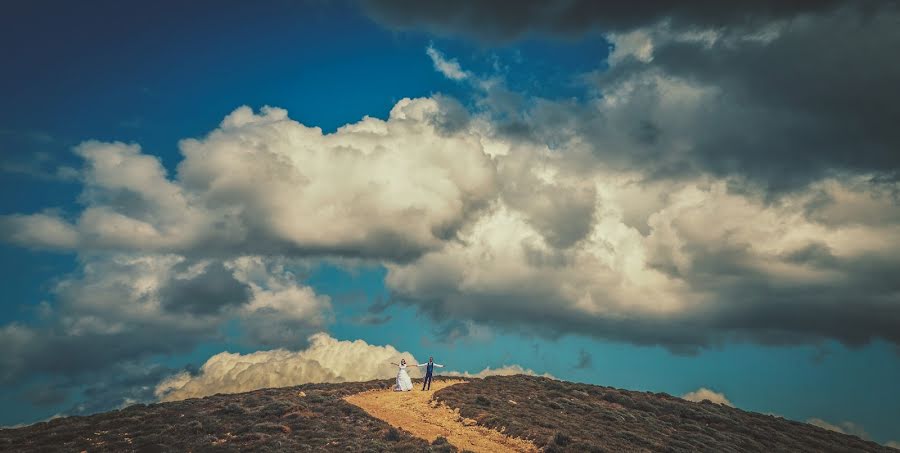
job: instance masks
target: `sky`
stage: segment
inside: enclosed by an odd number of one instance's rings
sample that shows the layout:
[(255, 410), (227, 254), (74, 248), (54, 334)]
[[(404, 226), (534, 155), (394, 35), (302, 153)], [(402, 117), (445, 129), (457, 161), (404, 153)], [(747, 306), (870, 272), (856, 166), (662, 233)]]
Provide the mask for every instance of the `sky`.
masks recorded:
[(524, 1), (513, 11), (500, 1), (412, 2), (399, 0), (270, 2), (3, 2), (0, 19), (0, 270), (4, 288), (0, 314), (0, 425), (11, 426), (146, 403), (279, 385), (389, 378), (398, 356), (422, 362), (432, 355), (447, 373), (479, 376), (523, 372), (569, 380), (722, 402), (896, 445), (900, 440), (900, 142), (900, 61), (892, 56), (900, 44), (896, 2), (648, 2), (642, 7), (582, 0)]

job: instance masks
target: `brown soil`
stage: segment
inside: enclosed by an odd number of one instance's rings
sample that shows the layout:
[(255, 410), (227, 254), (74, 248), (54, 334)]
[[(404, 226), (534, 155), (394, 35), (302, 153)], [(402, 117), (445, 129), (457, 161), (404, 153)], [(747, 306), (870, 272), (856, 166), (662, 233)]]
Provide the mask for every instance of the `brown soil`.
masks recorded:
[(436, 393), (434, 399), (458, 410), (460, 414), (487, 428), (503, 429), (505, 433), (531, 441), (545, 452), (659, 452), (676, 453), (713, 452), (717, 453), (772, 452), (838, 453), (859, 452), (900, 452), (857, 437), (778, 417), (749, 412), (710, 402), (694, 403), (662, 393), (640, 392), (519, 375), (473, 379), (466, 386), (450, 386)]
[(81, 417), (64, 417), (16, 429), (0, 429), (0, 452), (180, 452), (184, 451), (249, 452), (416, 452), (450, 453), (456, 450), (452, 446), (440, 442), (434, 445), (375, 418), (343, 400), (346, 395), (374, 389), (388, 389), (392, 382), (385, 380), (354, 383), (328, 384), (309, 384), (297, 387), (258, 390), (240, 394), (221, 394), (203, 398), (149, 405), (139, 404), (122, 410)]
[(431, 399), (434, 392), (453, 385), (465, 385), (468, 381), (458, 380), (442, 380), (434, 382), (430, 391), (423, 391), (416, 387), (410, 392), (398, 392), (390, 390), (374, 390), (344, 397), (345, 401), (360, 407), (370, 415), (382, 420), (395, 427), (400, 428), (418, 437), (432, 442), (442, 436), (452, 445), (461, 450), (477, 452), (517, 451), (526, 452), (536, 452), (537, 448), (532, 443), (522, 439), (511, 437), (495, 430), (476, 425), (474, 421), (460, 416), (459, 412)]
[(393, 380), (305, 385), (147, 405), (83, 417), (67, 417), (15, 429), (0, 429), (0, 452), (66, 451), (113, 452), (225, 451), (280, 452), (417, 452), (450, 453), (458, 450), (501, 451), (588, 452), (713, 452), (717, 453), (772, 452), (895, 452), (900, 451), (855, 437), (768, 415), (758, 414), (707, 402), (693, 403), (666, 394), (639, 392), (520, 375), (468, 380), (467, 384), (453, 385), (449, 378), (436, 378), (431, 392), (390, 392)]

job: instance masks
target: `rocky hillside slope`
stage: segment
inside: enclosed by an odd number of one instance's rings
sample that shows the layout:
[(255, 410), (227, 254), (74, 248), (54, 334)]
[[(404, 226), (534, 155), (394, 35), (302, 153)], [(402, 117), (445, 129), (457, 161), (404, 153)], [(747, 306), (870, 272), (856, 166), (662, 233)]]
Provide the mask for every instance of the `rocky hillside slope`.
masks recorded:
[[(526, 376), (476, 378), (465, 384), (452, 385), (434, 393), (433, 398), (460, 412), (461, 417), (529, 441), (544, 451), (713, 451), (898, 452), (878, 444), (805, 424), (710, 403), (693, 403), (665, 394), (644, 393)], [(84, 417), (62, 418), (17, 429), (0, 430), (0, 451), (422, 451), (459, 451), (441, 436), (430, 442), (393, 427), (343, 399), (363, 391), (390, 388), (390, 381), (373, 381), (364, 383), (314, 384), (158, 404), (132, 406), (126, 409)]]
[(526, 376), (512, 376), (474, 380), (465, 386), (452, 386), (436, 393), (435, 397), (451, 407), (459, 408), (461, 416), (474, 419), (481, 425), (503, 429), (510, 435), (529, 439), (546, 451), (597, 452), (645, 451), (712, 452), (899, 452), (873, 442), (810, 425), (773, 416), (750, 412), (710, 402), (694, 403), (663, 393), (640, 392)]

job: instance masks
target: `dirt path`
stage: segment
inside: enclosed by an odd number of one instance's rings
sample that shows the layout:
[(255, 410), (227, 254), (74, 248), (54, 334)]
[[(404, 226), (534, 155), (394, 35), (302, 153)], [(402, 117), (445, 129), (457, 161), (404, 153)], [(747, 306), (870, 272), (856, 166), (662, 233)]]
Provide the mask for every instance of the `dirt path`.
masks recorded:
[(453, 445), (459, 449), (480, 452), (517, 451), (522, 452), (536, 452), (537, 448), (531, 443), (523, 439), (513, 438), (496, 431), (475, 425), (473, 420), (464, 419), (455, 411), (431, 399), (434, 392), (451, 385), (466, 385), (464, 380), (457, 381), (434, 381), (430, 391), (421, 391), (419, 387), (407, 392), (396, 392), (388, 390), (379, 390), (360, 393), (346, 397), (345, 400), (363, 409), (369, 414), (386, 422), (393, 426), (409, 432), (432, 443), (439, 436), (443, 436)]

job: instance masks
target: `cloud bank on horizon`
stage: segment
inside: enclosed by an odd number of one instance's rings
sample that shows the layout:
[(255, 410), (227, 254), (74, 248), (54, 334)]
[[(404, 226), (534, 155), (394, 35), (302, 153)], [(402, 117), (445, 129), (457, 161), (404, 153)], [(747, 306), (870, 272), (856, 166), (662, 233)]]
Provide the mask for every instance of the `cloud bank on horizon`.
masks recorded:
[(734, 404), (722, 393), (702, 387), (694, 391), (688, 392), (680, 397), (686, 400), (696, 402), (700, 402), (707, 401), (718, 404), (722, 404), (727, 406), (734, 407)]
[[(410, 352), (400, 352), (390, 345), (382, 346), (371, 345), (361, 340), (351, 341), (339, 341), (324, 333), (316, 333), (309, 338), (309, 348), (295, 352), (280, 349), (263, 351), (243, 355), (224, 352), (211, 357), (200, 369), (196, 375), (184, 372), (169, 377), (156, 386), (154, 393), (162, 401), (172, 401), (206, 396), (218, 393), (236, 393), (265, 388), (293, 386), (308, 383), (332, 383), (386, 379), (397, 376), (397, 367), (389, 363), (405, 359), (411, 364), (420, 363)], [(534, 371), (517, 365), (488, 368), (475, 373), (452, 371), (437, 371), (438, 375), (482, 378), (487, 376), (524, 374), (537, 375)], [(421, 377), (422, 371), (415, 366), (407, 370), (412, 378)]]
[[(7, 242), (29, 248), (77, 253), (78, 269), (53, 284), (54, 303), (43, 304), (37, 322), (0, 325), (0, 379), (8, 384), (35, 375), (89, 376), (156, 355), (174, 354), (223, 337), (222, 330), (237, 324), (250, 345), (275, 349), (242, 355), (222, 353), (209, 358), (198, 375), (153, 370), (157, 398), (173, 399), (268, 386), (391, 376), (379, 361), (399, 350), (318, 335), (335, 317), (331, 299), (300, 283), (293, 270), (325, 259), (347, 266), (383, 265), (392, 303), (412, 307), (432, 318), (554, 338), (574, 334), (689, 353), (733, 341), (772, 345), (815, 344), (832, 339), (854, 347), (879, 339), (900, 347), (900, 130), (893, 124), (900, 115), (900, 60), (891, 57), (900, 46), (899, 12), (895, 2), (733, 2), (729, 4), (650, 2), (640, 9), (601, 1), (523, 2), (514, 15), (501, 1), (422, 4), (396, 0), (365, 1), (370, 15), (387, 27), (466, 37), (489, 45), (542, 36), (564, 39), (587, 33), (601, 33), (614, 46), (605, 68), (571, 76), (587, 89), (585, 99), (548, 99), (515, 92), (500, 74), (477, 74), (432, 44), (423, 50), (439, 73), (473, 91), (471, 104), (442, 95), (400, 99), (384, 119), (366, 116), (331, 133), (293, 120), (284, 108), (239, 106), (204, 136), (180, 140), (181, 159), (172, 175), (138, 144), (87, 140), (72, 149), (83, 165), (71, 173), (80, 182), (79, 209), (65, 211), (54, 206), (0, 216), (0, 233)], [(366, 361), (364, 367), (349, 369), (348, 360)], [(514, 366), (499, 372), (531, 372)]]

